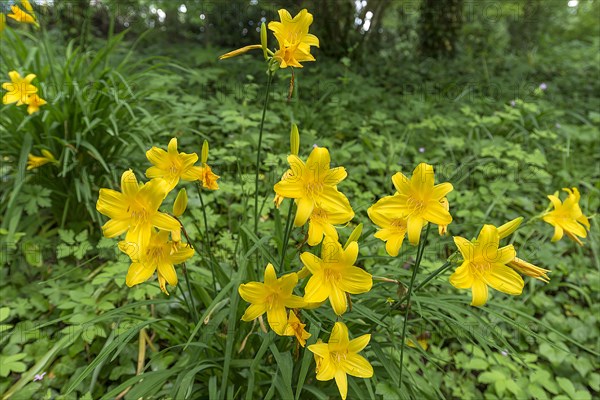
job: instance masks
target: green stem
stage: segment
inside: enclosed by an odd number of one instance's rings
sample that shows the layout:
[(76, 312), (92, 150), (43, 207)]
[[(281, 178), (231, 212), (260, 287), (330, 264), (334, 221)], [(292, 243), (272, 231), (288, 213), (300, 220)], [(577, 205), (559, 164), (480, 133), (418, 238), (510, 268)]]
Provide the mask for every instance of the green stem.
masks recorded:
[(183, 271), (190, 300), (191, 312), (192, 315), (196, 323), (198, 323), (199, 319), (195, 305), (194, 298), (189, 278), (189, 276), (187, 268), (185, 262), (183, 264)]
[(429, 232), (431, 224), (427, 224), (425, 234), (421, 237), (421, 241), (417, 252), (417, 256), (415, 264), (408, 289), (406, 306), (403, 325), (401, 339), (400, 363), (399, 374), (399, 390), (402, 386), (403, 360), (407, 325), (408, 317), (410, 309), (410, 305), (414, 282), (423, 256), (424, 250)]
[(272, 84), (273, 73), (270, 68), (269, 68), (267, 85), (260, 126), (257, 153), (256, 163), (255, 180), (255, 190), (254, 213), (254, 233), (258, 238), (258, 197), (259, 173), (261, 157), (261, 151), (263, 132), (264, 124), (270, 92), (271, 82)]
[(280, 268), (281, 273), (284, 269), (284, 265), (286, 252), (291, 232), (292, 227), (291, 220), (292, 218), (293, 202), (290, 202), (287, 218), (284, 234), (284, 239), (282, 243), (281, 255)]
[(180, 281), (178, 279), (177, 284), (177, 288), (180, 292), (184, 302), (190, 313), (191, 314), (193, 313), (192, 308), (191, 310), (190, 305), (184, 292), (181, 287)]
[(216, 277), (214, 265), (214, 259), (211, 248), (209, 240), (209, 229), (208, 225), (206, 212), (202, 194), (199, 182), (197, 182), (196, 186), (198, 193), (201, 205), (205, 230), (204, 235), (204, 240), (207, 251), (209, 258), (209, 263), (211, 271), (213, 288), (215, 295), (217, 294)]

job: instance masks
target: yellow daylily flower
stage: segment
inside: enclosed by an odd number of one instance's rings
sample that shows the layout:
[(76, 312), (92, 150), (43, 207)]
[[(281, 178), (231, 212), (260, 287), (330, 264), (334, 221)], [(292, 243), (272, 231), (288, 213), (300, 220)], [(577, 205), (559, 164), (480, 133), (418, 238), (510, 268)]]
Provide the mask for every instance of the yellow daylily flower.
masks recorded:
[(472, 306), (481, 306), (486, 303), (488, 296), (488, 286), (510, 295), (517, 295), (521, 294), (524, 284), (523, 280), (520, 275), (506, 265), (516, 258), (516, 252), (512, 244), (499, 248), (499, 236), (498, 229), (492, 225), (484, 225), (477, 239), (472, 242), (464, 238), (455, 236), (454, 241), (463, 257), (463, 262), (450, 277), (450, 284), (459, 289), (472, 289)]
[(272, 57), (280, 63), (280, 68), (293, 67), (302, 68), (301, 62), (310, 61), (315, 61), (315, 59), (310, 53), (310, 47), (313, 46), (319, 47), (319, 40), (315, 35), (308, 33), (309, 28), (313, 21), (313, 15), (309, 13), (306, 9), (301, 10), (293, 19), (291, 15), (285, 8), (278, 11), (281, 22), (274, 21), (269, 23), (268, 27), (274, 34), (279, 44), (279, 48)]
[(37, 27), (40, 27), (36, 19), (31, 6), (29, 2), (26, 0), (21, 2), (24, 6), (30, 13), (25, 12), (16, 5), (12, 5), (11, 8), (12, 14), (8, 14), (8, 16), (16, 21), (23, 23), (33, 24)]
[(316, 303), (324, 301), (329, 298), (334, 311), (338, 315), (342, 315), (347, 309), (347, 293), (358, 294), (370, 291), (372, 286), (372, 276), (363, 269), (354, 266), (359, 252), (358, 242), (351, 242), (345, 250), (338, 241), (326, 235), (322, 245), (321, 258), (306, 251), (299, 256), (304, 265), (309, 269), (312, 274), (305, 288), (304, 300), (308, 303)]
[(217, 181), (220, 177), (212, 172), (211, 167), (207, 164), (205, 164), (201, 167), (194, 167), (194, 172), (196, 179), (202, 182), (203, 187), (210, 190), (218, 190), (219, 188)]
[(179, 153), (177, 149), (177, 138), (172, 138), (169, 143), (167, 151), (157, 147), (153, 147), (146, 152), (146, 157), (154, 165), (146, 170), (146, 176), (149, 178), (163, 178), (169, 185), (169, 192), (178, 184), (180, 179), (188, 181), (193, 181), (198, 179), (194, 169), (194, 165), (198, 160), (198, 155), (195, 153), (188, 154), (184, 153)]
[(454, 188), (449, 182), (434, 185), (434, 170), (432, 166), (422, 162), (416, 167), (410, 180), (406, 176), (399, 172), (391, 178), (397, 191), (394, 195), (383, 197), (371, 208), (387, 217), (397, 219), (406, 218), (406, 226), (409, 242), (413, 245), (419, 244), (422, 227), (428, 222), (439, 225), (449, 225), (452, 221), (452, 217), (441, 201)]
[(119, 249), (128, 255), (132, 261), (127, 274), (126, 281), (127, 286), (131, 287), (146, 281), (153, 275), (156, 270), (160, 288), (165, 294), (170, 295), (166, 289), (166, 283), (172, 286), (177, 285), (178, 280), (174, 265), (182, 263), (194, 255), (194, 249), (186, 244), (176, 244), (169, 240), (169, 231), (152, 231), (150, 240), (147, 246), (140, 252), (136, 243), (121, 241), (119, 244)]
[(398, 255), (406, 234), (407, 228), (407, 217), (391, 217), (387, 214), (382, 213), (378, 211), (378, 205), (376, 204), (367, 210), (369, 217), (380, 229), (373, 236), (380, 239), (386, 243), (386, 251), (390, 256), (395, 257)]
[(302, 323), (293, 310), (289, 310), (289, 316), (284, 334), (286, 336), (295, 336), (298, 341), (303, 348), (306, 344), (306, 340), (312, 335), (304, 329), (306, 325)]
[(369, 333), (349, 341), (348, 327), (342, 322), (336, 322), (330, 336), (329, 343), (317, 343), (307, 347), (314, 355), (316, 363), (316, 376), (317, 380), (322, 381), (335, 380), (342, 399), (345, 400), (347, 396), (347, 375), (363, 378), (369, 378), (373, 376), (373, 369), (370, 363), (362, 356), (357, 354), (367, 346), (371, 337)]
[(48, 163), (59, 163), (54, 156), (50, 151), (44, 149), (40, 151), (42, 152), (42, 156), (36, 156), (30, 153), (28, 156), (27, 169), (28, 170), (34, 169), (42, 166)]
[(329, 210), (343, 207), (347, 200), (345, 196), (337, 190), (336, 185), (348, 176), (344, 167), (330, 168), (330, 156), (327, 148), (314, 147), (305, 164), (297, 155), (288, 155), (291, 173), (275, 185), (274, 189), (277, 194), (285, 198), (296, 198), (297, 210), (294, 222), (294, 226), (301, 226), (305, 224), (316, 206)]
[(269, 263), (266, 268), (264, 274), (264, 283), (258, 282), (251, 282), (239, 285), (238, 292), (243, 299), (251, 304), (246, 310), (242, 318), (243, 321), (251, 321), (267, 312), (267, 319), (272, 330), (279, 335), (284, 335), (288, 321), (287, 317), (286, 308), (304, 308), (305, 302), (301, 297), (291, 294), (298, 281), (298, 277), (296, 273), (286, 274), (278, 279), (273, 265)]
[(325, 209), (317, 206), (313, 210), (309, 219), (308, 239), (307, 241), (310, 246), (316, 246), (322, 241), (324, 236), (329, 236), (338, 241), (338, 234), (334, 225), (340, 225), (345, 224), (351, 220), (354, 216), (354, 213), (347, 199), (340, 197), (339, 207), (329, 209)]
[(202, 167), (193, 167), (193, 173), (197, 180), (201, 181), (204, 188), (211, 190), (218, 190), (219, 188), (217, 183), (217, 179), (219, 179), (219, 176), (213, 173), (211, 167), (207, 164), (209, 152), (209, 145), (207, 140), (205, 140), (202, 147), (201, 154), (201, 161)]
[(560, 240), (564, 234), (583, 247), (583, 243), (578, 237), (584, 238), (587, 237), (587, 232), (590, 228), (590, 224), (587, 217), (583, 214), (579, 204), (580, 198), (580, 194), (577, 188), (573, 187), (572, 189), (566, 188), (562, 189), (569, 194), (563, 203), (555, 194), (548, 196), (554, 209), (545, 213), (543, 217), (544, 221), (554, 226), (555, 230), (554, 234), (551, 240), (554, 242)]
[(37, 94), (31, 94), (33, 95), (28, 95), (27, 98), (25, 102), (28, 106), (27, 110), (28, 114), (31, 114), (39, 111), (39, 108), (44, 105), (48, 103)]
[(35, 86), (31, 84), (32, 80), (36, 78), (36, 74), (29, 74), (24, 78), (16, 71), (13, 70), (8, 74), (12, 82), (6, 82), (2, 84), (2, 89), (9, 91), (3, 97), (3, 104), (11, 104), (16, 102), (18, 107), (19, 106), (27, 103), (28, 96), (37, 92), (38, 90)]
[(123, 173), (121, 179), (121, 192), (106, 188), (100, 189), (99, 197), (96, 207), (101, 214), (108, 216), (110, 220), (103, 225), (102, 229), (105, 237), (111, 238), (127, 232), (125, 242), (137, 244), (141, 251), (150, 243), (153, 227), (168, 231), (180, 230), (180, 223), (170, 215), (157, 211), (169, 190), (169, 184), (163, 179), (154, 179), (144, 185), (139, 185), (134, 173), (130, 170)]

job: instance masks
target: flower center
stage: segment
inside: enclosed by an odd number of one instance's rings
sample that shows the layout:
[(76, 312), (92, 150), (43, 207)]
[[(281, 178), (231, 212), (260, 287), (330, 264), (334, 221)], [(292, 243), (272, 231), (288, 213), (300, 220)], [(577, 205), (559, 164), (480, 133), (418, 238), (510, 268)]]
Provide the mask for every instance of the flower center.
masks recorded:
[(312, 197), (313, 198), (319, 196), (323, 190), (323, 185), (321, 182), (317, 182), (311, 181), (313, 182), (307, 182), (305, 185), (305, 192), (308, 197)]
[(164, 255), (164, 251), (163, 246), (156, 246), (154, 247), (149, 247), (147, 251), (147, 256), (152, 260), (157, 262), (158, 263), (163, 259)]
[(130, 210), (130, 216), (133, 221), (133, 225), (135, 225), (147, 222), (148, 218), (148, 213), (146, 209), (142, 207), (134, 207), (134, 208)]
[(408, 208), (411, 210), (410, 215), (421, 215), (426, 207), (426, 202), (421, 199), (411, 196), (412, 197), (408, 197), (407, 202)]
[(470, 264), (474, 267), (475, 271), (474, 271), (476, 275), (478, 275), (486, 273), (491, 271), (492, 269), (492, 264), (489, 262), (477, 262)]
[(324, 275), (325, 281), (333, 284), (337, 284), (341, 279), (341, 273), (331, 268), (325, 268), (324, 271)]
[(311, 220), (314, 220), (320, 222), (326, 220), (327, 220), (327, 212), (323, 209), (319, 208), (315, 208), (311, 216)]
[(347, 352), (339, 352), (335, 351), (337, 352), (331, 352), (330, 355), (331, 358), (334, 363), (338, 365), (343, 361), (345, 361), (347, 357)]
[(278, 294), (274, 293), (273, 293), (267, 297), (265, 302), (267, 307), (267, 310), (271, 310), (274, 306), (274, 305), (278, 303), (279, 298)]

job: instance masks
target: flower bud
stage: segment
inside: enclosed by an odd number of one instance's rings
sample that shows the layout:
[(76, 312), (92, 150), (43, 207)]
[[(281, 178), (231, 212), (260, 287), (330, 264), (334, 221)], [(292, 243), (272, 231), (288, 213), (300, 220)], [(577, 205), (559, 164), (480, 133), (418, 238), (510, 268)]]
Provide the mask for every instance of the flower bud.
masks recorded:
[(188, 199), (187, 193), (184, 187), (179, 192), (175, 200), (173, 207), (173, 215), (176, 217), (180, 217), (185, 211), (187, 207)]
[(260, 30), (261, 38), (261, 45), (263, 52), (265, 60), (268, 60), (268, 53), (267, 48), (268, 50), (267, 39), (267, 30), (265, 22), (262, 22)]
[(299, 131), (297, 126), (294, 122), (292, 125), (290, 136), (290, 150), (292, 155), (298, 155), (300, 142)]
[(238, 56), (247, 52), (251, 50), (259, 49), (263, 46), (256, 44), (258, 45), (250, 45), (227, 53), (220, 56), (219, 55), (219, 60), (227, 59), (230, 58)]
[(206, 164), (208, 159), (209, 147), (208, 142), (209, 141), (205, 140), (202, 147), (201, 156), (201, 162), (202, 164)]
[(344, 246), (345, 250), (351, 243), (356, 241), (357, 242), (360, 237), (361, 236), (363, 227), (363, 223), (358, 224), (354, 230), (353, 230)]
[(519, 217), (515, 219), (506, 223), (499, 227), (498, 226), (498, 230), (499, 238), (501, 239), (505, 238), (512, 234), (520, 225), (523, 220), (523, 217)]

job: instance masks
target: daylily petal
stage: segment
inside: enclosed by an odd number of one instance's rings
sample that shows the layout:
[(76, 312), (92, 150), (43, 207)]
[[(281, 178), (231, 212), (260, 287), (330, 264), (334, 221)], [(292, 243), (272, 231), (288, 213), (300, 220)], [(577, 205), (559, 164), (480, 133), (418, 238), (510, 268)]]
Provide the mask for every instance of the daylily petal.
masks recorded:
[(348, 330), (347, 326), (342, 322), (336, 322), (332, 330), (329, 341), (329, 352), (342, 351), (346, 351), (349, 345), (349, 341)]
[(248, 282), (250, 283), (241, 284), (238, 289), (240, 296), (247, 302), (255, 304), (260, 303), (264, 303), (266, 297), (269, 294), (266, 289), (263, 283), (257, 282)]
[(138, 191), (139, 191), (139, 187), (137, 179), (135, 175), (132, 170), (128, 170), (123, 173), (121, 179), (121, 187), (122, 193), (126, 196), (131, 197), (135, 197)]
[(348, 352), (351, 353), (358, 353), (364, 349), (368, 344), (371, 338), (371, 334), (366, 334), (352, 340), (350, 340), (348, 347)]
[(407, 229), (409, 241), (412, 245), (416, 245), (419, 243), (422, 229), (423, 225), (423, 220), (418, 217), (409, 217), (407, 223)]
[(432, 191), (431, 194), (431, 198), (434, 199), (438, 200), (438, 201), (444, 197), (450, 192), (453, 190), (453, 185), (450, 183), (446, 182), (434, 186)]
[(320, 368), (316, 376), (317, 380), (322, 381), (327, 381), (333, 379), (337, 371), (335, 366), (333, 362), (331, 361), (329, 356), (322, 360)]
[(264, 284), (267, 286), (272, 286), (276, 284), (277, 280), (277, 278), (275, 270), (272, 264), (270, 262), (266, 267), (264, 273)]
[(348, 374), (356, 377), (365, 378), (371, 378), (374, 372), (373, 368), (369, 362), (363, 357), (357, 354), (348, 353), (346, 358), (341, 364), (344, 371)]
[(129, 268), (126, 278), (126, 282), (127, 286), (131, 287), (146, 281), (154, 274), (155, 268), (151, 266), (146, 266), (140, 263), (132, 263)]
[(113, 238), (122, 234), (129, 229), (129, 220), (123, 220), (111, 219), (105, 223), (102, 227), (103, 235), (108, 238)]
[(241, 319), (246, 322), (251, 321), (257, 318), (262, 315), (266, 312), (266, 306), (263, 304), (251, 304), (246, 310), (244, 314)]
[(307, 303), (314, 303), (321, 302), (325, 300), (329, 297), (331, 290), (330, 285), (326, 284), (321, 272), (310, 278), (305, 288), (305, 292), (304, 299)]
[(408, 193), (410, 190), (411, 186), (410, 181), (405, 175), (400, 172), (398, 172), (392, 176), (392, 180), (393, 184), (396, 189), (397, 192), (402, 193)]
[(315, 255), (312, 254), (308, 252), (305, 252), (300, 255), (300, 258), (304, 265), (305, 266), (309, 269), (312, 274), (316, 274), (318, 272), (322, 270), (321, 263), (321, 259)]
[(161, 212), (157, 212), (152, 216), (151, 221), (152, 225), (160, 229), (167, 231), (173, 231), (179, 229), (181, 225), (175, 218), (167, 214)]
[(442, 204), (438, 201), (439, 202), (431, 202), (428, 204), (426, 209), (423, 213), (423, 217), (424, 219), (437, 225), (447, 225), (452, 222), (452, 218), (448, 210), (445, 209)]
[(493, 264), (493, 268), (482, 275), (486, 283), (493, 288), (504, 293), (512, 295), (520, 295), (524, 286), (524, 281), (520, 275), (512, 269), (507, 266), (499, 264)]
[(338, 369), (335, 373), (335, 380), (342, 399), (343, 400), (347, 399), (347, 375), (342, 369)]
[(314, 207), (314, 202), (310, 199), (306, 197), (298, 198), (296, 202), (297, 210), (294, 222), (294, 226), (300, 227), (304, 225), (310, 216), (313, 211)]
[(483, 306), (487, 302), (488, 294), (488, 288), (486, 284), (482, 281), (477, 279), (473, 281), (472, 292), (472, 299), (471, 306)]
[(466, 239), (461, 237), (455, 236), (454, 241), (465, 261), (474, 261), (475, 255), (475, 247), (470, 241)]
[(474, 279), (469, 266), (470, 262), (465, 260), (462, 265), (458, 267), (454, 273), (450, 276), (449, 280), (451, 284), (455, 287), (459, 289), (467, 289), (472, 287)]
[(176, 286), (178, 281), (177, 275), (174, 266), (171, 264), (163, 263), (165, 264), (159, 264), (158, 266), (158, 270), (161, 275), (162, 275), (169, 285), (174, 286)]
[(322, 241), (323, 237), (323, 226), (321, 223), (314, 221), (311, 218), (309, 221), (308, 238), (307, 242), (309, 246), (316, 246)]
[[(424, 163), (420, 163), (414, 170), (411, 179), (411, 185), (412, 189), (419, 192), (432, 190), (434, 183), (434, 170), (432, 166), (428, 164)], [(444, 196), (440, 196), (440, 198)]]
[(372, 286), (372, 278), (370, 274), (363, 270), (357, 267), (352, 267), (346, 269), (343, 274), (339, 284), (339, 288), (344, 291), (352, 294), (356, 294), (365, 293), (371, 290)]
[(287, 324), (287, 315), (286, 310), (284, 306), (278, 307), (273, 307), (267, 311), (267, 319), (270, 326), (273, 331), (279, 335), (283, 335), (285, 331), (285, 328)]

